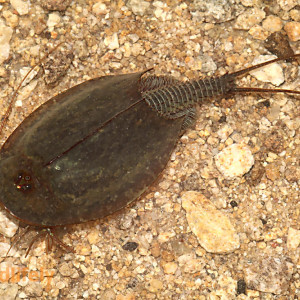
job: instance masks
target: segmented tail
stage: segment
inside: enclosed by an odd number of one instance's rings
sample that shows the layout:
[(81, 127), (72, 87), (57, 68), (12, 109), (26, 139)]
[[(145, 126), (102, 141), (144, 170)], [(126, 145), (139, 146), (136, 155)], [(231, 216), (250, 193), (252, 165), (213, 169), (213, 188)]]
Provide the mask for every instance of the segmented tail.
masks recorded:
[(191, 81), (184, 83), (177, 81), (171, 77), (162, 76), (165, 78), (153, 76), (144, 79), (144, 86), (142, 90), (142, 95), (145, 102), (154, 110), (163, 117), (170, 119), (181, 117), (187, 114), (187, 111), (197, 103), (201, 103), (203, 100), (232, 93), (244, 92), (249, 92), (253, 93), (258, 92), (272, 92), (277, 93), (282, 92), (287, 93), (300, 94), (300, 91), (297, 91), (285, 89), (269, 89), (245, 87), (237, 87), (234, 82), (237, 77), (244, 75), (255, 69), (257, 69), (272, 63), (282, 60), (299, 57), (300, 53), (295, 55), (283, 58), (278, 58), (235, 72), (218, 77), (214, 77)]
[[(226, 74), (220, 77), (214, 77), (201, 80), (196, 80), (184, 83), (180, 83), (175, 85), (170, 85), (156, 90), (143, 93), (143, 97), (147, 104), (161, 115), (167, 118), (181, 117), (187, 109), (208, 98), (211, 98), (228, 93), (232, 87), (233, 83), (233, 79)], [(183, 111), (183, 114), (179, 113)]]

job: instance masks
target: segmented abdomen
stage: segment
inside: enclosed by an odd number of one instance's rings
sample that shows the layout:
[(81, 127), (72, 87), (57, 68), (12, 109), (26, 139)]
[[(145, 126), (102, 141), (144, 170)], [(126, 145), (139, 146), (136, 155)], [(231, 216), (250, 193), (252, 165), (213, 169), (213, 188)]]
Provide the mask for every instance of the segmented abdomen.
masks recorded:
[(142, 93), (144, 99), (149, 106), (163, 116), (167, 118), (181, 117), (187, 109), (204, 100), (204, 99), (211, 98), (228, 93), (231, 87), (231, 78), (227, 75), (222, 75), (224, 76), (213, 78), (206, 78), (208, 79), (190, 81), (185, 83), (181, 83), (169, 85), (150, 91)]
[(142, 93), (151, 91), (159, 89), (164, 87), (169, 86), (180, 84), (181, 84), (181, 81), (178, 80), (171, 76), (165, 75), (158, 75), (160, 76), (154, 75), (150, 75), (146, 77), (142, 77), (140, 81), (140, 87), (139, 89)]

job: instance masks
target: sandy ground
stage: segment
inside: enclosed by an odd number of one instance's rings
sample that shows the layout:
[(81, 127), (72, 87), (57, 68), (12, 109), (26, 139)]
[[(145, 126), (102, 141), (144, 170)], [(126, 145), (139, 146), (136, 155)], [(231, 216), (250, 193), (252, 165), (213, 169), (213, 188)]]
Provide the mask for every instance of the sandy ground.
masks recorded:
[[(28, 256), (24, 257), (31, 237), (24, 238), (1, 263), (0, 299), (296, 299), (300, 298), (299, 253), (300, 234), (299, 179), (300, 134), (299, 97), (285, 94), (247, 94), (215, 99), (197, 107), (197, 117), (194, 127), (188, 129), (180, 139), (164, 172), (144, 196), (129, 207), (106, 219), (63, 228), (63, 241), (74, 248), (76, 254), (66, 253), (57, 247), (50, 253), (46, 254), (44, 241), (37, 242)], [(63, 42), (25, 87), (21, 88), (8, 123), (1, 136), (2, 143), (23, 119), (41, 104), (60, 92), (89, 79), (105, 75), (128, 73), (153, 68), (153, 73), (170, 75), (183, 81), (233, 72), (250, 65), (261, 55), (280, 55), (299, 51), (299, 2), (295, 1), (172, 1), (50, 1), (6, 1), (0, 0), (1, 26), (2, 30), (0, 76), (1, 91), (0, 110), (4, 112), (13, 93), (27, 70), (59, 42)], [(263, 78), (273, 75), (272, 84), (267, 84), (249, 75), (239, 81), (239, 85), (275, 88), (274, 84), (287, 88), (299, 90), (299, 68), (296, 62), (282, 62), (277, 66), (283, 71), (269, 70)], [(227, 164), (230, 155), (226, 152), (220, 167), (216, 155), (233, 144), (243, 145), (246, 155), (237, 175)], [(2, 257), (11, 243), (11, 239), (2, 235), (0, 239)]]

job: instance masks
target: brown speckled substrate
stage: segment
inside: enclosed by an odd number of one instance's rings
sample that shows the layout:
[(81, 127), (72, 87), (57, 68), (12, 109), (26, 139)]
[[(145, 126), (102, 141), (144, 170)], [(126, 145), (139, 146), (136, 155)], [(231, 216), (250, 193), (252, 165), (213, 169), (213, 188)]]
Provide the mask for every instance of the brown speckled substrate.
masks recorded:
[[(212, 101), (197, 108), (197, 120), (194, 128), (190, 129), (181, 137), (168, 165), (160, 178), (139, 201), (107, 219), (69, 227), (64, 232), (63, 241), (74, 248), (77, 254), (65, 253), (59, 249), (46, 255), (44, 243), (38, 242), (28, 257), (24, 257), (30, 238), (22, 239), (19, 249), (12, 250), (11, 255), (0, 263), (1, 270), (15, 270), (16, 276), (5, 277), (5, 272), (1, 272), (0, 298), (13, 299), (259, 299), (296, 299), (300, 297), (300, 211), (299, 198), (300, 116), (299, 97), (280, 94), (237, 95)], [(276, 54), (290, 51), (266, 44), (266, 40), (273, 32), (282, 34), (281, 39), (287, 38), (292, 50), (299, 53), (300, 48), (299, 33), (300, 11), (296, 1), (256, 1), (252, 0), (234, 1), (227, 5), (216, 6), (213, 1), (133, 1), (73, 1), (33, 0), (29, 2), (18, 0), (0, 1), (0, 26), (5, 38), (1, 39), (0, 72), (1, 95), (0, 112), (5, 110), (8, 100), (27, 69), (61, 41), (66, 42), (49, 56), (50, 60), (21, 92), (1, 139), (2, 143), (17, 125), (34, 109), (57, 93), (91, 78), (106, 75), (132, 72), (154, 67), (155, 74), (168, 74), (182, 80), (223, 74), (251, 65), (254, 59), (262, 55), (272, 54), (266, 48)], [(239, 237), (239, 248), (224, 254), (207, 252), (189, 227), (182, 201), (183, 192), (197, 191), (208, 199), (220, 213), (229, 219)], [(215, 165), (215, 156), (234, 143), (246, 145), (251, 151), (254, 158), (254, 167), (243, 176), (225, 177)], [(282, 62), (284, 81), (282, 87), (300, 90), (299, 68), (295, 62)], [(274, 87), (249, 75), (239, 81), (242, 86)], [(4, 248), (12, 242), (8, 237), (0, 236), (0, 243)], [(24, 276), (18, 277), (18, 272), (23, 272)]]

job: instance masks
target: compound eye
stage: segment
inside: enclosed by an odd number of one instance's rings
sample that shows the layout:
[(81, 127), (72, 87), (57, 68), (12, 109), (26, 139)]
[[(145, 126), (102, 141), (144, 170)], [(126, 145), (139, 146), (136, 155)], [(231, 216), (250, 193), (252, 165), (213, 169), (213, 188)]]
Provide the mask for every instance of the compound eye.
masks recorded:
[(32, 190), (33, 186), (33, 182), (32, 177), (31, 175), (25, 172), (19, 172), (18, 176), (17, 174), (17, 178), (15, 182), (15, 183), (17, 190), (24, 192), (28, 192), (28, 191)]

